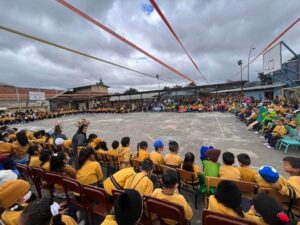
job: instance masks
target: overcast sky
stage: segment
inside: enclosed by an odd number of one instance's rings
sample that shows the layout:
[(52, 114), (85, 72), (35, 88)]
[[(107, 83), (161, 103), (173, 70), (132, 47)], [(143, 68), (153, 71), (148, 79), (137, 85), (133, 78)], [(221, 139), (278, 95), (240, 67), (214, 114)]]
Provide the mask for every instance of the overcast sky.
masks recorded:
[[(240, 79), (239, 75), (233, 78), (238, 71), (237, 60), (242, 59), (246, 64), (251, 43), (257, 48), (252, 53), (252, 58), (279, 33), (300, 16), (300, 0), (294, 0), (284, 1), (280, 0), (156, 0), (157, 3), (181, 40), (210, 83), (224, 82), (229, 79)], [(36, 87), (68, 88), (95, 83), (101, 77), (106, 85), (111, 86), (110, 92), (123, 91), (130, 87), (146, 90), (157, 87), (157, 81), (128, 71), (46, 45), (0, 30), (0, 82), (21, 86)], [(158, 74), (163, 78), (182, 85), (186, 85), (187, 81), (179, 77), (156, 62), (78, 16), (54, 0), (0, 0), (0, 24), (30, 34), (73, 48), (104, 59), (109, 60), (152, 75)], [(151, 5), (148, 0), (69, 0), (69, 2), (110, 28), (128, 39), (171, 66), (195, 80), (200, 84), (205, 83), (184, 52)], [(300, 54), (300, 23), (282, 38), (291, 48)], [(254, 80), (262, 69), (262, 57), (250, 66), (251, 79)], [(164, 81), (161, 86), (170, 85)], [(285, 52), (287, 58), (292, 57)]]

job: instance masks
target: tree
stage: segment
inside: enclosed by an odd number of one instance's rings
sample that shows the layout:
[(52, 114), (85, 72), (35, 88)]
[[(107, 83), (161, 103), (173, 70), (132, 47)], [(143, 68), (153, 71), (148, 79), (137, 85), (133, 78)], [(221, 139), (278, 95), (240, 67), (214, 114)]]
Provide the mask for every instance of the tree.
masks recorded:
[(269, 76), (262, 73), (258, 73), (258, 78), (261, 82), (261, 85), (268, 85), (272, 84), (272, 78)]
[(138, 90), (134, 88), (129, 88), (128, 90), (124, 91), (124, 94), (134, 94), (138, 93)]

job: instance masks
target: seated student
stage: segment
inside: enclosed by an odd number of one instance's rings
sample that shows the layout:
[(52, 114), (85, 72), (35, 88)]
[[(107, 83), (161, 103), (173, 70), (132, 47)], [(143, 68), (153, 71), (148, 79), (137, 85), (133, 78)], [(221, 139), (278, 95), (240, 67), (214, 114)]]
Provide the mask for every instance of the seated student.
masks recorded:
[(296, 198), (300, 198), (300, 158), (292, 157), (285, 157), (283, 160), (283, 170), (288, 173), (289, 173), (290, 177), (286, 180), (285, 179), (283, 184), (275, 183), (270, 185), (272, 186), (272, 187), (280, 192), (282, 195), (287, 196), (293, 197), (293, 193), (297, 194), (296, 195)]
[(250, 210), (246, 213), (246, 219), (250, 220), (254, 222), (258, 225), (295, 225), (298, 223), (295, 221), (293, 221), (289, 219), (288, 215), (285, 214), (283, 208), (279, 202), (270, 195), (269, 195), (265, 193), (259, 193), (254, 197), (252, 201), (253, 205)]
[(223, 155), (223, 161), (224, 165), (220, 166), (219, 171), (219, 177), (224, 179), (233, 180), (240, 180), (240, 173), (239, 169), (233, 166), (235, 160), (234, 158), (234, 154), (230, 152), (224, 152)]
[(101, 180), (102, 180), (103, 176), (102, 170), (100, 165), (96, 160), (96, 156), (94, 150), (91, 148), (85, 148), (80, 152), (78, 162), (78, 169), (76, 178), (81, 184), (90, 185), (98, 185)]
[[(50, 166), (50, 172), (61, 173), (63, 176), (71, 178), (76, 179), (76, 173), (77, 173), (75, 169), (69, 165), (68, 166), (69, 161), (69, 157), (67, 153), (62, 151), (55, 154), (51, 157)], [(62, 186), (60, 185), (55, 185), (55, 189), (59, 191), (59, 192), (63, 192), (64, 190)]]
[(105, 141), (101, 141), (94, 149), (95, 149), (96, 153), (107, 153), (108, 149), (107, 144)]
[(258, 175), (255, 176), (255, 180), (257, 184), (258, 184), (260, 188), (268, 189), (272, 190), (273, 188), (272, 186), (275, 184), (280, 184), (278, 185), (284, 186), (285, 184), (285, 179), (281, 176), (279, 174), (277, 170), (271, 166), (265, 165), (261, 167), (258, 172)]
[(237, 157), (240, 167), (238, 167), (238, 168), (240, 172), (241, 177), (240, 178), (241, 181), (251, 182), (255, 183), (255, 177), (258, 173), (258, 172), (250, 167), (251, 161), (251, 160), (248, 154), (242, 153), (237, 156)]
[(37, 137), (35, 141), (40, 144), (43, 143), (47, 142), (46, 141), (46, 134), (45, 130), (41, 130), (37, 132), (39, 132), (39, 137), (38, 139)]
[[(162, 179), (163, 189), (159, 188), (155, 189), (151, 196), (162, 200), (171, 202), (179, 205), (183, 207), (184, 211), (185, 217), (187, 220), (191, 220), (193, 216), (193, 212), (190, 206), (183, 195), (179, 194), (178, 187), (179, 183), (178, 178), (178, 176), (176, 172), (171, 170), (167, 170), (162, 176)], [(178, 223), (176, 222), (168, 219), (163, 219), (166, 224), (174, 225)]]
[(164, 158), (164, 160), (165, 164), (171, 166), (176, 167), (180, 167), (182, 163), (182, 159), (178, 154), (179, 146), (177, 142), (175, 141), (170, 141), (169, 144), (169, 149), (171, 153), (167, 154)]
[(8, 142), (6, 138), (5, 138), (3, 134), (5, 132), (0, 131), (0, 155), (5, 156), (10, 156), (12, 154), (13, 148), (12, 144)]
[(112, 145), (110, 149), (108, 150), (107, 154), (114, 156), (117, 156), (118, 154), (119, 142), (116, 140), (112, 142)]
[(118, 196), (115, 201), (113, 209), (113, 213), (106, 216), (104, 221), (100, 224), (103, 225), (136, 225), (139, 221), (142, 215), (143, 211), (143, 201), (139, 193), (135, 190), (126, 190)]
[(118, 156), (120, 167), (121, 168), (123, 168), (130, 167), (130, 163), (131, 151), (129, 147), (130, 143), (130, 138), (128, 137), (123, 137), (121, 141), (121, 147), (119, 147), (118, 152)]
[(149, 196), (153, 191), (153, 183), (150, 179), (149, 177), (151, 176), (153, 169), (153, 163), (150, 159), (146, 159), (142, 162), (141, 167), (141, 172), (136, 174), (132, 177), (131, 178), (126, 180), (124, 187), (124, 189), (134, 189), (138, 191), (143, 198), (144, 195)]
[(94, 142), (93, 142), (97, 137), (97, 135), (93, 133), (89, 134), (87, 141), (86, 146), (89, 147), (95, 148), (96, 146)]
[(221, 153), (221, 151), (217, 149), (213, 149), (206, 152), (206, 157), (207, 159), (202, 161), (204, 174), (205, 176), (218, 177), (219, 175), (219, 169), (220, 165), (218, 161), (218, 159)]
[(31, 141), (29, 141), (25, 131), (23, 129), (16, 134), (16, 139), (18, 139), (14, 142), (13, 143), (13, 151), (15, 155), (15, 162), (25, 164), (27, 164), (29, 156), (27, 153), (27, 151), (31, 143)]
[(244, 218), (244, 214), (241, 205), (242, 198), (240, 190), (236, 184), (231, 181), (227, 180), (222, 180), (218, 185), (214, 195), (209, 196), (208, 210), (222, 214), (235, 217), (239, 217)]
[(9, 181), (4, 184), (0, 187), (0, 207), (5, 209), (1, 216), (1, 220), (7, 225), (18, 225), (18, 221), (22, 212), (27, 205), (28, 202), (35, 200), (35, 195), (31, 193), (30, 188), (30, 184), (27, 182), (23, 180), (15, 180), (13, 181)]
[(275, 147), (276, 144), (279, 139), (283, 138), (284, 135), (287, 134), (287, 131), (283, 123), (283, 121), (282, 119), (278, 119), (277, 121), (276, 119), (276, 125), (274, 129), (273, 129), (271, 133), (267, 133), (265, 136), (265, 137), (267, 140), (269, 145), (266, 144), (266, 145), (268, 148), (273, 147)]
[(34, 144), (35, 145), (31, 145), (28, 149), (28, 151), (27, 151), (30, 156), (29, 161), (29, 166), (32, 167), (40, 167), (41, 163), (40, 159), (39, 161), (40, 153), (42, 149), (40, 145)]
[(162, 155), (161, 154), (161, 153), (164, 149), (164, 143), (160, 140), (156, 140), (153, 145), (154, 145), (155, 150), (150, 153), (150, 158), (153, 162), (155, 164), (159, 165), (163, 165), (164, 163), (164, 159)]
[(132, 178), (136, 173), (135, 174), (134, 168), (130, 167), (128, 168), (126, 168), (122, 169), (115, 173), (111, 176), (106, 179), (103, 183), (104, 188), (107, 194), (111, 196), (113, 195), (112, 191), (115, 190), (123, 190), (126, 180), (128, 180)]
[[(199, 165), (195, 164), (195, 157), (193, 153), (189, 152), (188, 151), (185, 155), (185, 157), (183, 163), (181, 167), (181, 169), (192, 172), (194, 172), (195, 176), (195, 180), (193, 181), (197, 182), (201, 173), (201, 167), (200, 169)], [(187, 182), (189, 182), (188, 180)]]
[(141, 141), (143, 142), (138, 143), (137, 148), (137, 153), (135, 159), (140, 160), (138, 161), (143, 161), (145, 159), (150, 158), (148, 151), (147, 153), (148, 143), (145, 141)]
[(44, 225), (77, 225), (76, 221), (70, 216), (64, 214), (68, 212), (68, 210), (67, 205), (63, 204), (59, 204), (55, 202), (49, 198), (43, 198), (32, 202), (25, 208), (20, 216), (19, 222), (18, 225), (31, 225), (35, 224)]
[(50, 170), (50, 160), (52, 155), (52, 151), (51, 151), (47, 149), (43, 149), (40, 153), (39, 159), (41, 163), (40, 166), (42, 168), (46, 171), (49, 172)]

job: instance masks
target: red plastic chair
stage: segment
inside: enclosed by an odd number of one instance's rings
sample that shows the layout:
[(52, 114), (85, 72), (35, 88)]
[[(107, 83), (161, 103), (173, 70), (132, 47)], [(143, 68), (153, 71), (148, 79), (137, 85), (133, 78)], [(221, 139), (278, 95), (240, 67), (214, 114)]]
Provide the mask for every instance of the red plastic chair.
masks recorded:
[(31, 171), (29, 166), (22, 164), (17, 163), (16, 166), (16, 167), (20, 173), (22, 179), (30, 183), (31, 184), (33, 184), (33, 182), (31, 178)]
[(53, 198), (53, 194), (55, 190), (54, 184), (55, 186), (55, 184), (63, 186), (63, 179), (62, 174), (58, 173), (47, 172), (44, 177), (47, 184), (47, 187), (50, 193), (52, 198)]
[(43, 197), (42, 196), (42, 192), (41, 191), (42, 189), (46, 189), (47, 187), (46, 183), (44, 179), (45, 175), (45, 170), (42, 168), (35, 167), (31, 167), (30, 169), (31, 173), (31, 179), (32, 179), (37, 191), (39, 198)]
[[(157, 224), (157, 219), (159, 220), (160, 224), (165, 224), (165, 223), (162, 218), (167, 219), (173, 220), (179, 222), (176, 224), (181, 225), (190, 225), (190, 221), (188, 221), (185, 217), (184, 210), (182, 206), (170, 202), (147, 196), (146, 198), (145, 196), (145, 204), (147, 209), (150, 216), (150, 220), (152, 221), (152, 224)], [(154, 214), (157, 217), (153, 217)]]
[(82, 187), (85, 198), (87, 202), (87, 211), (89, 212), (89, 216), (88, 221), (92, 221), (92, 213), (100, 215), (104, 217), (109, 214), (110, 210), (111, 210), (113, 205), (110, 203), (109, 198), (107, 194), (104, 189), (98, 187), (87, 185), (82, 186)]
[(202, 213), (202, 225), (243, 225), (255, 225), (256, 223), (249, 221), (245, 219), (237, 218), (225, 215), (210, 211), (211, 210), (203, 210)]

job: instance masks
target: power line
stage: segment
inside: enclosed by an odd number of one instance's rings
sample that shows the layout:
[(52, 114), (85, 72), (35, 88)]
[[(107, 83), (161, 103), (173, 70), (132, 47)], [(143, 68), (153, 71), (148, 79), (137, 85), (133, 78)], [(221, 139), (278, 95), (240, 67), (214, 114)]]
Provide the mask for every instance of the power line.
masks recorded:
[(118, 34), (112, 30), (94, 19), (87, 14), (81, 11), (75, 7), (64, 0), (55, 0), (60, 3), (78, 15), (82, 17), (95, 25), (100, 28), (109, 33), (116, 38), (120, 40), (133, 48), (141, 52), (147, 56), (160, 64), (173, 72), (179, 76), (191, 82), (195, 82), (195, 81), (186, 75), (180, 72), (162, 61), (138, 46), (132, 42), (131, 42), (122, 36)]
[(150, 0), (150, 2), (153, 6), (157, 12), (160, 16), (161, 18), (169, 29), (175, 38), (179, 43), (190, 60), (193, 64), (204, 80), (208, 83), (207, 79), (206, 78), (202, 73), (197, 65), (188, 52), (182, 43), (172, 27), (164, 15), (155, 1), (156, 0)]
[[(157, 80), (156, 76), (154, 75), (150, 75), (146, 73), (135, 70), (125, 66), (120, 65), (116, 63), (99, 58), (80, 51), (63, 46), (53, 42), (51, 42), (47, 40), (21, 32), (7, 27), (0, 25), (0, 29), (4, 30), (8, 32), (16, 34), (42, 43), (58, 48), (86, 57), (102, 62), (108, 64), (124, 69), (137, 73), (137, 74), (152, 78)], [(170, 83), (176, 84), (176, 83), (160, 78), (160, 79)]]

